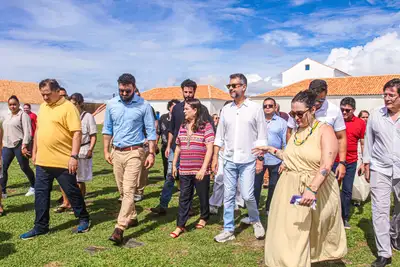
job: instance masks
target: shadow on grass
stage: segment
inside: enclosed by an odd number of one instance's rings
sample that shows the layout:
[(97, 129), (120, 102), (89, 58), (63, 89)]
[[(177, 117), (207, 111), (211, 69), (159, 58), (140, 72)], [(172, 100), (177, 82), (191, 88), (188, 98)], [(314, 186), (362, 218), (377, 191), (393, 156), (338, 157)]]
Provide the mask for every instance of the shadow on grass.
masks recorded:
[[(16, 252), (15, 245), (12, 243), (0, 243), (0, 260), (1, 260)], [(7, 241), (11, 239), (12, 235), (11, 233), (5, 232), (0, 231), (0, 242), (2, 242)]]
[(113, 172), (113, 170), (111, 169), (100, 169), (102, 170), (94, 171), (93, 174), (94, 177), (100, 175), (105, 175), (112, 174)]
[(310, 266), (315, 267), (337, 267), (346, 266), (346, 264), (341, 260), (337, 261), (332, 261), (324, 262), (314, 263)]
[(369, 248), (373, 255), (377, 257), (377, 250), (374, 237), (374, 233), (373, 226), (371, 220), (369, 220), (364, 218), (360, 220), (358, 224), (358, 227), (363, 230), (364, 234), (364, 238), (367, 242)]

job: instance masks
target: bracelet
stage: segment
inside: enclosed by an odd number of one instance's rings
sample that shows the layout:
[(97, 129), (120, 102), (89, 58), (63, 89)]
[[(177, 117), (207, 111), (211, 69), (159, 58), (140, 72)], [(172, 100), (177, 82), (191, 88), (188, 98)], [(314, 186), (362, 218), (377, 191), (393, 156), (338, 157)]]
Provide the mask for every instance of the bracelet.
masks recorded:
[(309, 186), (306, 186), (306, 189), (313, 193), (315, 195), (317, 195), (317, 191), (313, 191)]

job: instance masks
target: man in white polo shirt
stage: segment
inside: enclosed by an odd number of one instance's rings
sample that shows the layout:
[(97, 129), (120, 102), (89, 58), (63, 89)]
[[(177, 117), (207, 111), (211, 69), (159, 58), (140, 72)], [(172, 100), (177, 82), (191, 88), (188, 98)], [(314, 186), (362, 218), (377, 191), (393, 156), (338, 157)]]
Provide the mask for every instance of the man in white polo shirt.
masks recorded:
[[(315, 115), (318, 120), (326, 123), (332, 126), (334, 130), (339, 143), (339, 163), (335, 173), (337, 178), (340, 183), (345, 176), (346, 170), (347, 139), (346, 132), (346, 128), (343, 116), (340, 108), (326, 99), (328, 91), (328, 87), (326, 81), (318, 79), (311, 81), (309, 86), (309, 90), (313, 91), (317, 95), (316, 104), (315, 102), (316, 111)], [(289, 117), (288, 123), (287, 138), (288, 143), (292, 133), (292, 129), (296, 128), (296, 124), (293, 118)]]

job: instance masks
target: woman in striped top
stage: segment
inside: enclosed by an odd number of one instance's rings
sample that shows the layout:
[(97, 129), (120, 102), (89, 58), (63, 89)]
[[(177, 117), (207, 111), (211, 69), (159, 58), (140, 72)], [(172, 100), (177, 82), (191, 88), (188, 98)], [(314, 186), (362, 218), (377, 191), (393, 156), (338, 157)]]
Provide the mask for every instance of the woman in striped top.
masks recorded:
[(189, 211), (193, 200), (194, 188), (196, 185), (196, 190), (199, 197), (201, 214), (200, 219), (196, 227), (198, 230), (204, 228), (209, 218), (209, 198), (210, 176), (210, 162), (212, 157), (214, 138), (215, 137), (212, 125), (208, 122), (203, 113), (201, 104), (198, 99), (186, 100), (184, 108), (185, 120), (181, 126), (176, 141), (176, 148), (173, 163), (173, 176), (177, 177), (177, 170), (176, 166), (179, 158), (180, 162), (179, 173), (180, 189), (179, 208), (177, 222), (177, 228), (169, 236), (175, 238), (185, 231), (185, 225), (189, 216)]

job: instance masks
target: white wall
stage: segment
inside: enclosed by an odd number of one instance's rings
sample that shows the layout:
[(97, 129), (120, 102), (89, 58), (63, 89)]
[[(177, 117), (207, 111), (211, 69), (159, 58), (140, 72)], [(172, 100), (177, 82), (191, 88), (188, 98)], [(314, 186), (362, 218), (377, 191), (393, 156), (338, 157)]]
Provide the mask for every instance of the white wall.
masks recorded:
[[(291, 69), (286, 70), (282, 74), (282, 82), (283, 86), (285, 86), (307, 79), (324, 78), (328, 78), (348, 76), (342, 72), (336, 70), (308, 58), (293, 66)], [(310, 69), (306, 71), (305, 66), (309, 64)]]
[[(9, 115), (8, 103), (6, 102), (0, 102), (0, 121), (4, 120), (5, 116), (7, 116), (8, 113)], [(40, 106), (39, 104), (31, 104), (32, 112), (33, 112), (37, 114), (38, 111)], [(20, 104), (21, 109), (23, 109), (23, 103)]]
[[(349, 95), (348, 97), (353, 97), (356, 101), (356, 110), (355, 114), (358, 115), (358, 111), (365, 110), (369, 111), (375, 108), (380, 107), (384, 105), (383, 99), (380, 95), (368, 96), (353, 96)], [(291, 109), (291, 103), (292, 97), (274, 97), (277, 103), (279, 103), (281, 107), (281, 111), (288, 113)], [(340, 101), (347, 96), (328, 96), (328, 100), (338, 106), (340, 105)], [(252, 100), (262, 105), (263, 101), (266, 98), (253, 97)]]

